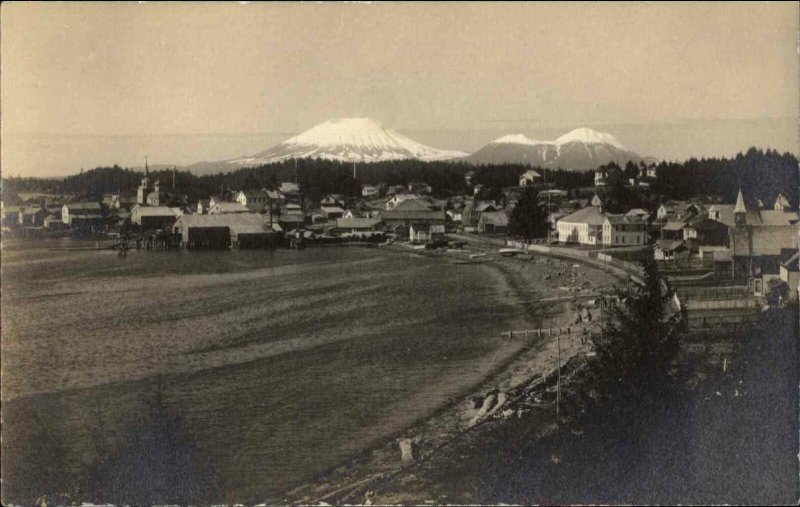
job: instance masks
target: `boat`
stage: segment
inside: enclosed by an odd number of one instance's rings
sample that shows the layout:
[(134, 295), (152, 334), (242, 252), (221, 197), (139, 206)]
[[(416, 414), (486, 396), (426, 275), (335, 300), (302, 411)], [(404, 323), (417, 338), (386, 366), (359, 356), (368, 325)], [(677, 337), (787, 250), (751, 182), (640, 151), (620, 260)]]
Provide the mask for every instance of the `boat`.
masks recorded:
[(519, 254), (523, 254), (527, 253), (519, 249), (513, 248), (503, 248), (505, 249), (500, 249), (498, 253), (501, 255), (508, 257), (513, 256)]

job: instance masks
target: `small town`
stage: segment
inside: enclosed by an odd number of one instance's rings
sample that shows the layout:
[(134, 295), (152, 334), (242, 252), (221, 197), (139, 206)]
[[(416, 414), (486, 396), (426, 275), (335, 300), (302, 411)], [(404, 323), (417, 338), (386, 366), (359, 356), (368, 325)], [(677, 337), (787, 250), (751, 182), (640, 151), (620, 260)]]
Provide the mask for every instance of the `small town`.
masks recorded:
[(800, 61), (797, 57), (800, 9), (796, 2), (649, 3), (633, 2), (78, 3), (9, 2), (0, 7), (2, 115), (0, 194), (0, 503), (12, 506), (243, 505), (796, 505), (800, 499), (800, 132)]
[[(499, 189), (500, 199), (491, 199), (483, 184), (473, 184), (475, 170), (464, 173), (464, 194), (441, 198), (425, 181), (392, 186), (379, 182), (362, 185), (361, 195), (328, 194), (318, 201), (311, 201), (296, 182), (284, 182), (274, 188), (225, 189), (191, 203), (173, 184), (164, 186), (146, 167), (135, 195), (111, 192), (90, 199), (80, 195), (16, 194), (13, 203), (2, 202), (2, 234), (24, 238), (69, 237), (113, 239), (121, 255), (128, 248), (146, 249), (199, 248), (303, 248), (308, 245), (350, 242), (392, 243), (414, 249), (447, 249), (471, 239), (511, 247), (507, 253), (552, 252), (566, 257), (587, 258), (628, 269), (647, 251), (672, 284), (691, 294), (712, 293), (717, 301), (726, 290), (735, 302), (741, 297), (752, 300), (751, 310), (771, 301), (781, 304), (798, 300), (798, 212), (783, 191), (776, 194), (771, 202), (745, 195), (740, 188), (733, 203), (713, 195), (687, 200), (667, 199), (647, 209), (637, 207), (610, 213), (604, 204), (619, 179), (632, 174), (623, 185), (644, 193), (657, 179), (655, 164), (628, 165), (624, 170), (613, 163), (593, 173), (593, 186), (567, 190), (546, 182), (547, 169), (528, 169), (520, 173), (518, 185)], [(513, 230), (516, 209), (544, 223), (529, 231)], [(519, 202), (525, 196), (535, 195), (533, 210), (529, 200), (520, 207)]]

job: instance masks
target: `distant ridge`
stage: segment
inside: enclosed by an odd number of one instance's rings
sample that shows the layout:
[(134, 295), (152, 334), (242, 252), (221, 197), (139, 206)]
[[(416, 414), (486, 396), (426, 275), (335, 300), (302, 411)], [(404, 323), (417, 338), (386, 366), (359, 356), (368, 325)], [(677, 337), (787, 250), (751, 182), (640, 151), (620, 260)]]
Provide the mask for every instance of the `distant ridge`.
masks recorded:
[(474, 153), (464, 158), (465, 161), (475, 164), (494, 164), (515, 163), (541, 167), (580, 170), (593, 170), (599, 166), (613, 161), (621, 165), (631, 161), (638, 163), (643, 160), (654, 163), (655, 159), (644, 157), (627, 149), (620, 141), (610, 134), (583, 127), (572, 130), (553, 141), (542, 141), (529, 138), (523, 134), (507, 135), (496, 139)]

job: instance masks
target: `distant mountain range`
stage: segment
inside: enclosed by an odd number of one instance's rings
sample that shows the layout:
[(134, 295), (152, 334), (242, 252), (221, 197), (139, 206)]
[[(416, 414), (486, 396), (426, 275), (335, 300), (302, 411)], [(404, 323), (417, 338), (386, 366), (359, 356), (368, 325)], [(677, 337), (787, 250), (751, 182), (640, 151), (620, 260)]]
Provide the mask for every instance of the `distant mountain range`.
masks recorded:
[(553, 141), (541, 141), (528, 138), (522, 134), (508, 135), (494, 140), (473, 154), (458, 151), (437, 149), (415, 141), (370, 118), (344, 118), (325, 122), (259, 153), (234, 159), (216, 162), (201, 162), (186, 168), (198, 174), (220, 171), (225, 172), (244, 167), (251, 167), (300, 158), (315, 158), (348, 162), (371, 162), (413, 159), (425, 161), (462, 161), (474, 164), (491, 164), (516, 163), (542, 167), (582, 170), (591, 170), (613, 161), (621, 165), (629, 161), (656, 161), (651, 158), (646, 158), (626, 149), (613, 135), (579, 127)]
[(522, 134), (509, 135), (496, 139), (474, 153), (464, 158), (465, 161), (475, 164), (492, 164), (515, 163), (548, 168), (557, 168), (577, 170), (595, 170), (598, 166), (614, 162), (623, 165), (629, 161), (637, 162), (657, 162), (653, 157), (644, 157), (629, 150), (611, 134), (598, 132), (589, 128), (578, 128), (552, 141), (542, 141), (529, 138)]

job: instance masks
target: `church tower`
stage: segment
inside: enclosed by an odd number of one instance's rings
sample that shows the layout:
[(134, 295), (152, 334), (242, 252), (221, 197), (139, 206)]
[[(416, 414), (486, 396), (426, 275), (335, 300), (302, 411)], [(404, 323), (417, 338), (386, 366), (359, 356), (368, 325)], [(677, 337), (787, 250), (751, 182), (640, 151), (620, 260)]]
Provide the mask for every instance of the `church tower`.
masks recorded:
[(150, 191), (149, 172), (148, 161), (146, 156), (145, 159), (145, 176), (143, 177), (137, 190), (137, 203), (140, 205), (146, 205), (147, 197)]
[(740, 188), (737, 198), (736, 204), (734, 210), (734, 221), (736, 226), (742, 226), (746, 225), (746, 213), (747, 211), (744, 203), (743, 194)]

